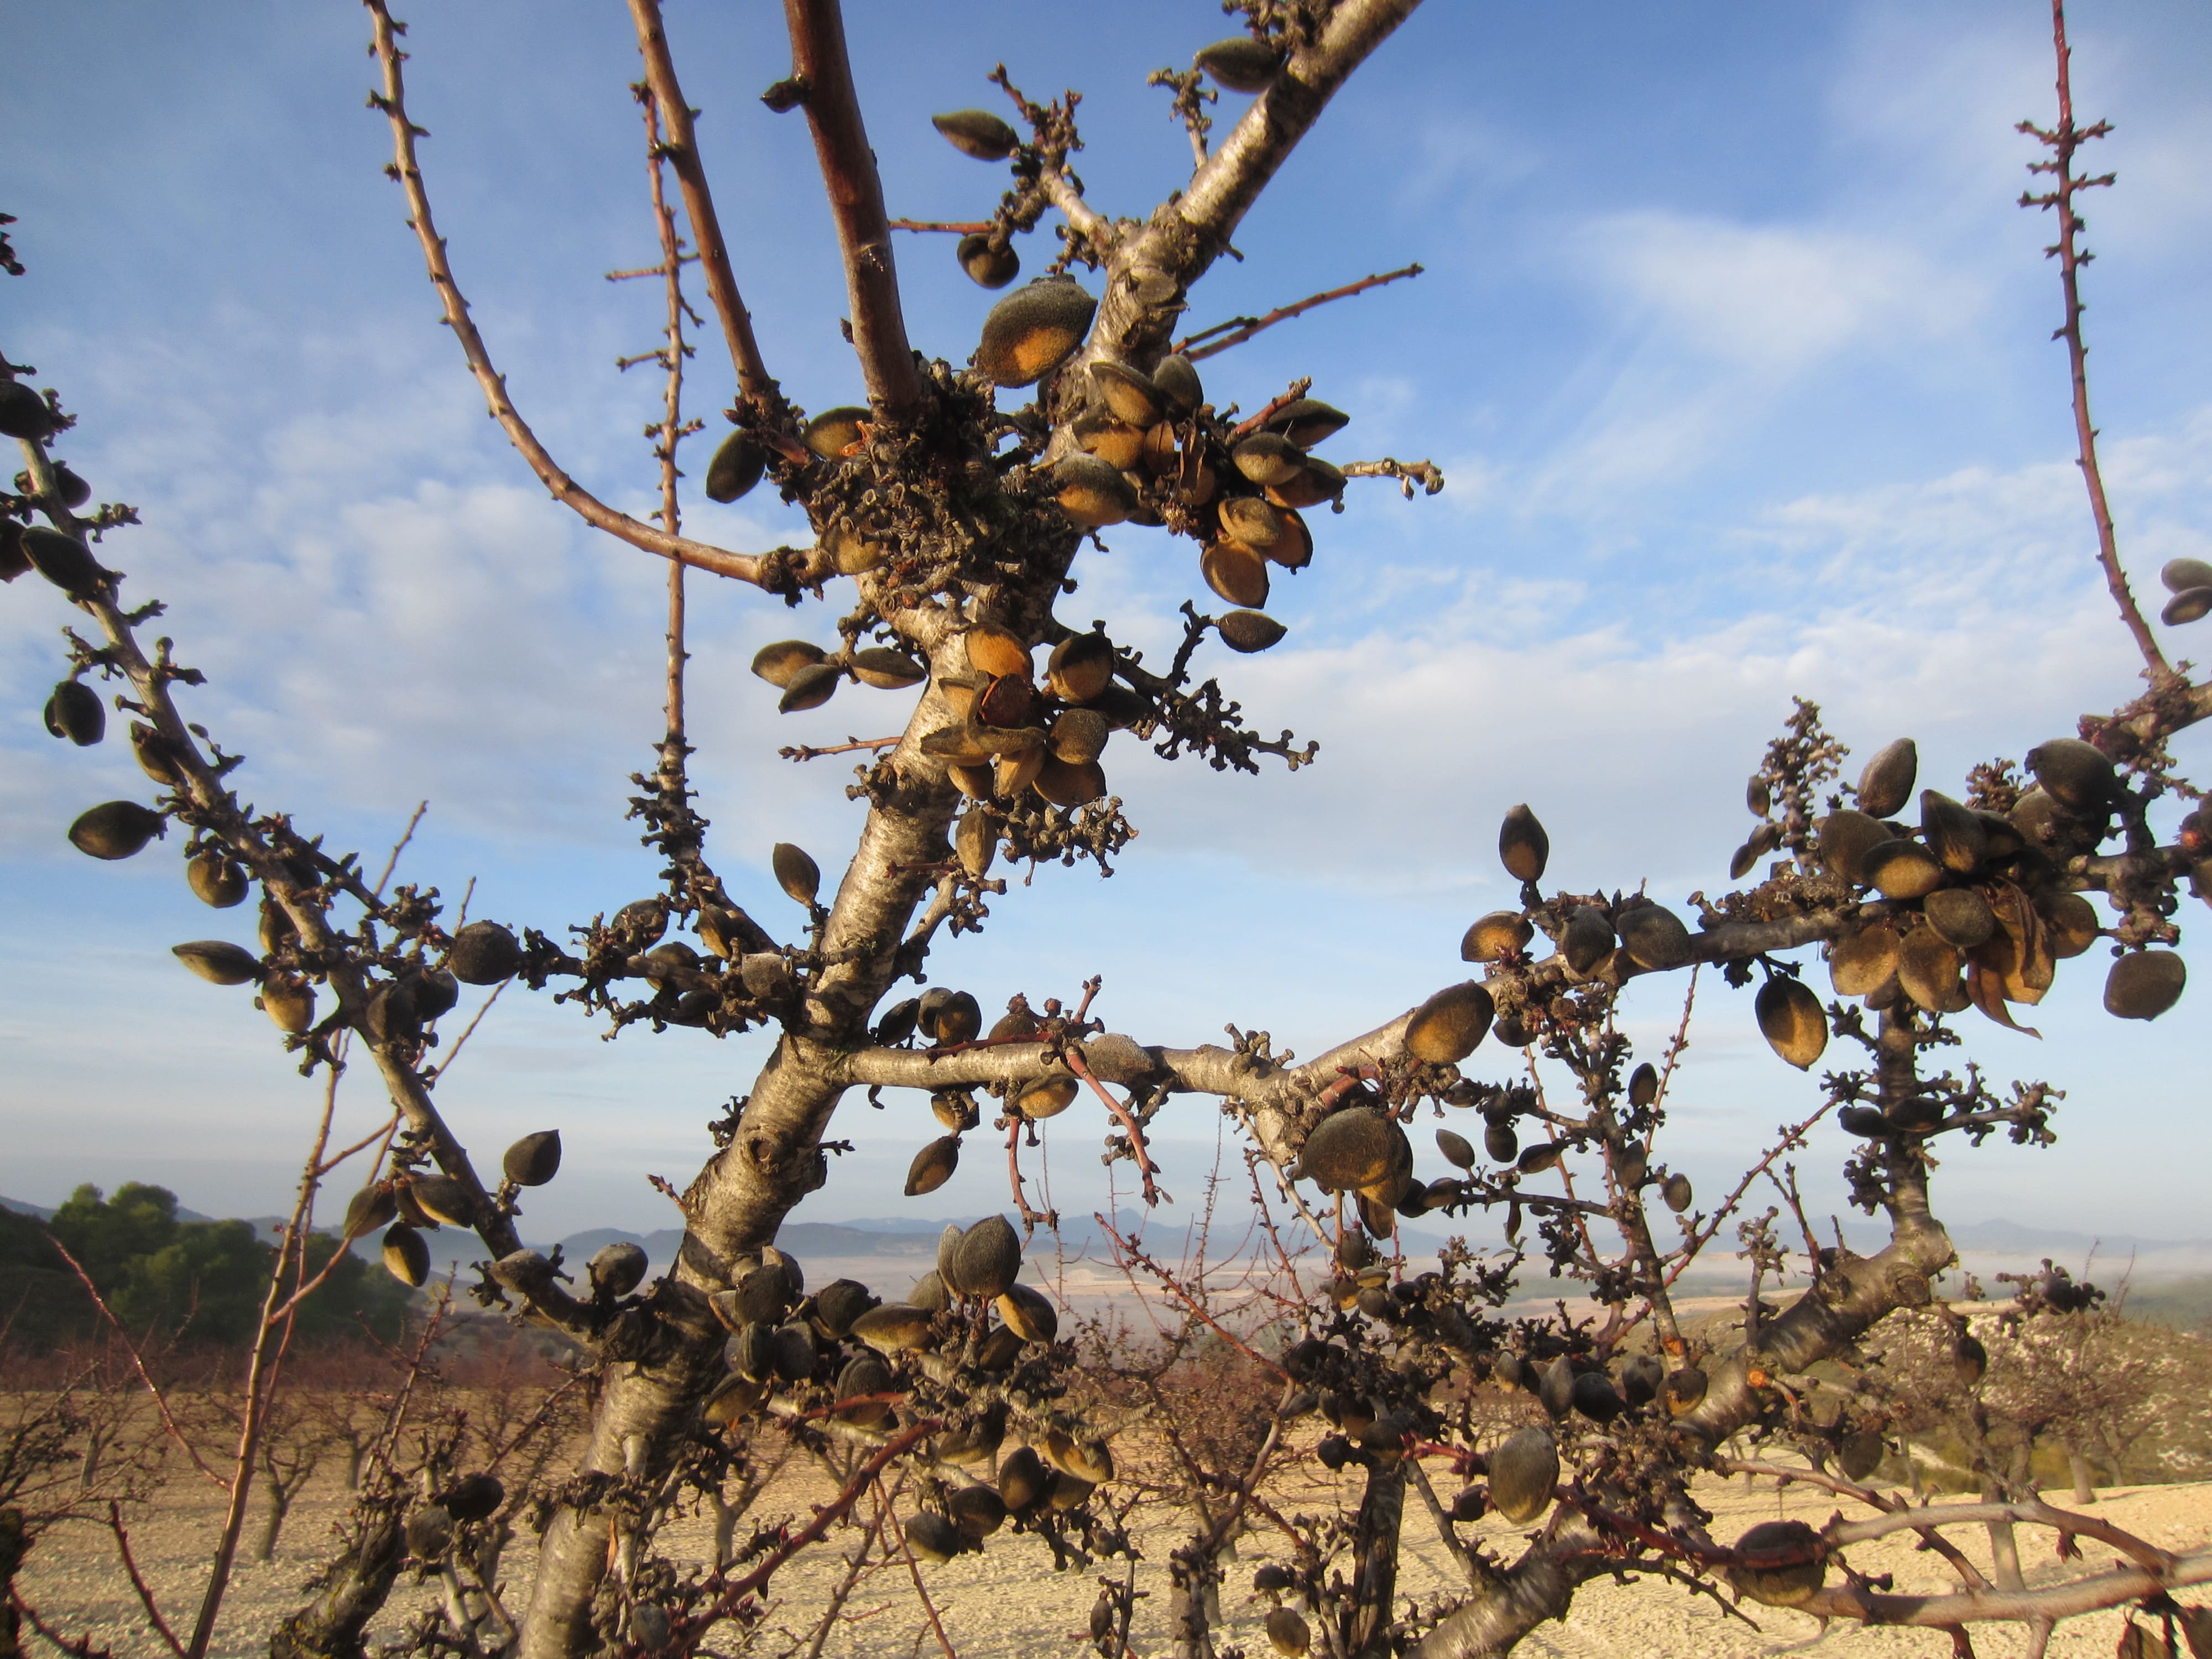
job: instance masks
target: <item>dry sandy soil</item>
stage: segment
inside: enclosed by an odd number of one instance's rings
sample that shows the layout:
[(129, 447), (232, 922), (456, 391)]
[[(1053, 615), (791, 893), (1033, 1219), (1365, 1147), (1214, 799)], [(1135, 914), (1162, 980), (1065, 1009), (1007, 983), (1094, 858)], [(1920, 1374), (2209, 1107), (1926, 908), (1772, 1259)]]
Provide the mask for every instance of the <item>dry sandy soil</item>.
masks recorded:
[[(1581, 1593), (1566, 1622), (1545, 1625), (1518, 1651), (1572, 1659), (1717, 1659), (1779, 1652), (1946, 1658), (1950, 1642), (1938, 1632), (1822, 1629), (1807, 1615), (1747, 1606), (1758, 1629), (1677, 1586), (1651, 1581), (1636, 1588), (1596, 1583)], [(1060, 1653), (1078, 1659), (1100, 1571), (1054, 1574), (1043, 1544), (1002, 1533), (981, 1553), (922, 1571), (954, 1650), (965, 1659)], [(27, 1562), (20, 1589), (49, 1623), (127, 1656), (161, 1655), (104, 1533), (88, 1528), (47, 1538)], [(263, 1655), (274, 1620), (302, 1601), (301, 1584), (327, 1544), (344, 1495), (333, 1485), (314, 1488), (301, 1500), (273, 1563), (240, 1564), (213, 1649), (222, 1656)], [(132, 1526), (133, 1547), (172, 1624), (186, 1626), (220, 1514), (212, 1489), (177, 1487)], [(874, 1572), (858, 1587), (826, 1653), (915, 1656), (936, 1652), (904, 1567)], [(2212, 1484), (2114, 1489), (2102, 1493), (2096, 1514), (2167, 1548), (2198, 1546), (2212, 1537)], [(752, 1652), (775, 1656), (791, 1644), (777, 1630), (805, 1634), (843, 1565), (835, 1554), (817, 1549), (778, 1574), (767, 1631)], [(1817, 1492), (1739, 1480), (1707, 1483), (1698, 1496), (1718, 1514), (1715, 1534), (1729, 1539), (1755, 1521), (1787, 1515), (1821, 1522), (1833, 1510)], [(1248, 1535), (1223, 1595), (1224, 1638), (1257, 1656), (1270, 1653), (1259, 1626), (1267, 1604), (1249, 1594), (1250, 1571), (1269, 1554), (1267, 1537)], [(1423, 1599), (1451, 1593), (1456, 1578), (1424, 1510), (1409, 1499), (1400, 1591)], [(1176, 1537), (1163, 1527), (1139, 1534), (1140, 1603), (1133, 1650), (1154, 1653), (1167, 1598), (1164, 1558)], [(1950, 1589), (1947, 1569), (1905, 1543), (1886, 1540), (1850, 1552), (1860, 1571), (1893, 1573), (1903, 1592)], [(2110, 1613), (2061, 1626), (2050, 1651), (2073, 1659), (2112, 1654), (2121, 1621)], [(2049, 1534), (2027, 1532), (2022, 1545), (2032, 1584), (2107, 1565), (2112, 1552), (2090, 1544), (2085, 1562), (2064, 1569), (2052, 1558)], [(800, 1515), (828, 1489), (812, 1474), (789, 1477), (769, 1491), (755, 1517)], [(403, 1584), (371, 1638), (392, 1640), (402, 1619), (428, 1604), (427, 1589)], [(698, 1559), (708, 1546), (705, 1527), (678, 1526), (665, 1546), (678, 1559)], [(2016, 1656), (2024, 1647), (2017, 1627), (1995, 1627), (1977, 1640), (1982, 1656)], [(506, 1599), (516, 1607), (526, 1598), (527, 1540), (518, 1544)], [(1985, 1567), (1988, 1548), (1978, 1528), (1958, 1528), (1957, 1540)], [(1474, 1529), (1510, 1557), (1510, 1529), (1492, 1520)]]

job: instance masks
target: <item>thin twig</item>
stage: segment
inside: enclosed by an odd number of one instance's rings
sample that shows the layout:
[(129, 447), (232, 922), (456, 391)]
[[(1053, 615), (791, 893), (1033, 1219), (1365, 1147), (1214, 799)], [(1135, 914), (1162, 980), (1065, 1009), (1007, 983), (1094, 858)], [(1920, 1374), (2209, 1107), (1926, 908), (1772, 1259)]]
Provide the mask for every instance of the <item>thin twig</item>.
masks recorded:
[(787, 746), (778, 749), (779, 757), (794, 762), (804, 762), (830, 755), (863, 750), (872, 751), (895, 745), (902, 741), (903, 733), (875, 739), (851, 740), (841, 744), (821, 746)]
[(161, 1612), (131, 1554), (128, 1535), (121, 1517), (119, 1503), (111, 1498), (107, 1506), (110, 1528), (116, 1541), (121, 1562), (127, 1577), (156, 1633), (173, 1654), (181, 1659), (185, 1650)]
[(886, 221), (890, 228), (911, 232), (972, 234), (986, 234), (994, 228), (993, 222), (954, 222), (925, 221), (905, 218), (893, 218)]
[[(311, 1234), (314, 1200), (320, 1182), (319, 1169), (334, 1121), (337, 1093), (343, 1070), (342, 1047), (326, 1072), (325, 1097), (316, 1135), (302, 1170), (297, 1197), (264, 1299), (249, 1360), (228, 1509), (191, 1638), (186, 1646), (185, 1659), (204, 1659), (211, 1644), (219, 1612), (227, 1591), (252, 1486), (253, 1471), (281, 1378), (300, 1301), (322, 1282), (349, 1252), (341, 1247), (312, 1281), (307, 1275), (306, 1244)], [(283, 1281), (289, 1267), (294, 1278), (294, 1292), (287, 1297)]]
[(138, 1350), (84, 1268), (51, 1231), (46, 1231), (48, 1241), (77, 1279), (100, 1313), (112, 1327), (131, 1356), (135, 1370), (153, 1399), (167, 1431), (199, 1471), (221, 1489), (228, 1492), (230, 1484), (209, 1467), (186, 1437), (171, 1412), (164, 1393), (152, 1377)]
[(426, 799), (418, 804), (403, 833), (392, 849), (386, 863), (371, 890), (374, 896), (380, 898), (386, 882), (389, 880), (403, 852), (410, 842), (416, 830), (427, 811), (428, 803)]
[(2035, 137), (2055, 153), (2055, 160), (2029, 164), (2031, 171), (2051, 174), (2056, 186), (2047, 193), (2023, 192), (2020, 205), (2058, 211), (2058, 240), (2045, 252), (2060, 261), (2065, 319), (2053, 337), (2065, 340), (2069, 362), (2072, 403), (2078, 447), (2077, 462), (2084, 478), (2098, 537), (2099, 557), (2111, 593), (2148, 668), (2161, 680), (2172, 672), (2133, 595), (2118, 555), (2116, 533), (2097, 459), (2096, 434), (2089, 407), (2079, 277), (2081, 267), (2094, 257), (2079, 248), (2076, 236), (2084, 225), (2073, 204), (2078, 191), (2111, 185), (2116, 174), (2081, 177), (2073, 171), (2073, 160), (2081, 146), (2111, 131), (2110, 124), (2101, 120), (2086, 128), (2075, 125), (2070, 88), (2070, 52), (2066, 35), (2063, 0), (2051, 0), (2052, 26), (2057, 69), (2057, 124), (2048, 131), (2024, 120), (2017, 129)]
[(1204, 360), (1247, 341), (1263, 330), (1331, 301), (1354, 295), (1395, 281), (1420, 275), (1425, 268), (1417, 263), (1393, 271), (1371, 275), (1353, 283), (1313, 295), (1255, 317), (1237, 317), (1186, 337), (1177, 344), (1176, 349), (1194, 362)]
[(477, 1012), (440, 1065), (424, 1073), (425, 1083), (442, 1079), (459, 1055), (465, 1044), (504, 990), (514, 981), (510, 978), (496, 985)]
[(896, 1540), (907, 1565), (916, 1594), (921, 1601), (945, 1659), (957, 1659), (921, 1577), (917, 1562), (878, 1478), (873, 1483), (876, 1504), (884, 1528)]
[(885, 1466), (945, 1426), (942, 1419), (933, 1417), (918, 1419), (878, 1449), (830, 1503), (817, 1509), (813, 1520), (778, 1544), (751, 1572), (722, 1588), (715, 1601), (678, 1622), (678, 1637), (694, 1636), (726, 1616), (769, 1582), (774, 1572), (793, 1556), (818, 1540), (875, 1483)]
[(1127, 1106), (1115, 1098), (1090, 1071), (1079, 1051), (1070, 1048), (1066, 1058), (1069, 1070), (1095, 1092), (1125, 1130), (1142, 1181), (1144, 1197), (1148, 1206), (1157, 1205), (1163, 1194), (1155, 1180), (1156, 1170), (1150, 1158), (1143, 1131)]
[(386, 1123), (358, 1141), (323, 1160), (318, 1170), (319, 1175), (326, 1175), (370, 1146), (380, 1140), (387, 1143), (404, 1120), (404, 1115), (395, 1109), (393, 1115)]
[(668, 534), (605, 504), (573, 479), (553, 459), (512, 403), (453, 274), (444, 240), (437, 233), (416, 154), (415, 141), (428, 131), (411, 122), (405, 109), (402, 61), (396, 38), (402, 27), (392, 21), (384, 0), (362, 0), (374, 17), (374, 51), (383, 70), (384, 90), (370, 94), (370, 105), (386, 114), (393, 134), (396, 160), (386, 169), (404, 189), (410, 209), (409, 226), (416, 232), (445, 314), (493, 416), (538, 477), (560, 501), (588, 523), (637, 548), (725, 576), (759, 584), (766, 573), (762, 560)]
[(1125, 1238), (1103, 1215), (1094, 1212), (1094, 1218), (1115, 1245), (1118, 1264), (1126, 1273), (1131, 1261), (1150, 1272), (1190, 1314), (1194, 1315), (1232, 1346), (1280, 1381), (1290, 1382), (1289, 1373), (1279, 1364), (1260, 1353), (1214, 1318), (1200, 1300), (1182, 1285), (1173, 1273), (1139, 1249), (1133, 1238)]

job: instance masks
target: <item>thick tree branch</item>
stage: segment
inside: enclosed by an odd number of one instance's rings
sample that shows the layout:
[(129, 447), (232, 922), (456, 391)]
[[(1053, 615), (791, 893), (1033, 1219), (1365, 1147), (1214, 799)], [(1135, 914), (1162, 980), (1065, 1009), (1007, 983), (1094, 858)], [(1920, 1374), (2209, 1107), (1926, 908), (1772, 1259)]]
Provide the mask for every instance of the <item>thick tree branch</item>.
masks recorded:
[(2123, 1567), (2039, 1589), (1970, 1591), (1937, 1596), (1884, 1594), (1847, 1584), (1820, 1590), (1797, 1609), (1820, 1618), (1844, 1617), (1872, 1624), (1944, 1628), (1977, 1622), (2057, 1620), (2118, 1607), (2186, 1586), (2212, 1582), (2212, 1549), (2179, 1555), (2171, 1571), (2160, 1574), (2139, 1567)]
[(852, 337), (872, 406), (881, 414), (896, 419), (910, 414), (923, 388), (905, 329), (880, 181), (853, 82), (840, 7), (835, 0), (785, 0), (787, 23), (793, 52), (793, 79), (805, 88), (805, 106), (838, 234), (848, 283)]
[(1419, 0), (1343, 0), (1333, 10), (1318, 40), (1291, 58), (1270, 88), (1261, 94), (1204, 165), (1199, 167), (1173, 210), (1176, 218), (1214, 253), (1225, 244), (1243, 216), (1344, 82), (1416, 8)]
[(780, 400), (776, 384), (767, 370), (736, 281), (698, 149), (692, 112), (684, 98), (665, 32), (659, 0), (629, 0), (649, 85), (667, 135), (662, 152), (676, 171), (698, 258), (730, 351), (741, 395), (773, 415)]

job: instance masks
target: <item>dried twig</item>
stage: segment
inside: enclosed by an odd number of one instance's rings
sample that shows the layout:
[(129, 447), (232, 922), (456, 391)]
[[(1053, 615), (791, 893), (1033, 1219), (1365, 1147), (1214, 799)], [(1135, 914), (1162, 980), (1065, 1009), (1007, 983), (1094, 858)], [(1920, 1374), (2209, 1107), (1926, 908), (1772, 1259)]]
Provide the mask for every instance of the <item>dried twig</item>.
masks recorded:
[(779, 749), (778, 753), (781, 757), (795, 762), (804, 762), (830, 755), (863, 750), (872, 751), (895, 745), (902, 741), (903, 733), (875, 739), (854, 739), (840, 744), (820, 746), (786, 746)]
[(2053, 336), (2067, 342), (2078, 454), (2098, 535), (2100, 562), (2112, 595), (2149, 670), (2162, 679), (2172, 672), (2134, 597), (2119, 560), (2115, 530), (2097, 459), (2096, 432), (2090, 415), (2079, 279), (2081, 268), (2094, 257), (2077, 245), (2077, 235), (2084, 225), (2074, 205), (2078, 191), (2112, 185), (2115, 173), (2083, 177), (2073, 172), (2074, 158), (2082, 145), (2111, 131), (2111, 123), (2100, 120), (2085, 128), (2075, 125), (2070, 87), (2070, 51), (2066, 36), (2063, 0), (2051, 0), (2052, 29), (2057, 66), (2057, 122), (2051, 130), (2022, 120), (2016, 130), (2033, 136), (2054, 153), (2054, 159), (2029, 164), (2032, 172), (2052, 175), (2055, 188), (2045, 192), (2023, 192), (2020, 205), (2058, 212), (2058, 237), (2045, 253), (2060, 260), (2065, 319)]
[(418, 804), (399, 838), (392, 849), (386, 865), (371, 890), (373, 894), (380, 897), (385, 885), (395, 871), (398, 860), (412, 839), (414, 833), (427, 812), (428, 803), (426, 799)]
[(196, 1468), (219, 1488), (228, 1492), (231, 1484), (210, 1468), (184, 1434), (170, 1408), (164, 1392), (152, 1376), (137, 1345), (133, 1342), (83, 1267), (51, 1231), (45, 1231), (48, 1242), (75, 1275), (101, 1316), (108, 1322), (131, 1357), (133, 1366), (155, 1403), (167, 1434), (185, 1452)]
[(741, 580), (760, 583), (766, 574), (762, 560), (668, 534), (607, 505), (577, 483), (556, 462), (512, 403), (453, 276), (443, 238), (438, 234), (416, 155), (415, 140), (428, 134), (407, 115), (398, 36), (404, 27), (392, 20), (384, 0), (363, 0), (374, 17), (374, 51), (383, 70), (383, 91), (370, 94), (370, 105), (386, 114), (394, 137), (395, 160), (386, 171), (403, 185), (410, 205), (409, 224), (416, 234), (445, 314), (494, 416), (532, 469), (556, 497), (589, 524), (646, 551)]
[(1185, 337), (1177, 344), (1176, 349), (1194, 362), (1215, 356), (1248, 340), (1266, 329), (1334, 301), (1354, 295), (1390, 283), (1423, 274), (1424, 267), (1417, 263), (1392, 271), (1371, 275), (1356, 282), (1327, 290), (1255, 317), (1237, 317)]
[(1340, 468), (1346, 477), (1384, 477), (1398, 480), (1405, 499), (1414, 499), (1417, 483), (1424, 493), (1432, 495), (1443, 490), (1445, 482), (1442, 471), (1429, 460), (1405, 464), (1387, 456), (1378, 460), (1350, 462)]
[(879, 1524), (893, 1537), (908, 1568), (915, 1591), (945, 1659), (958, 1659), (919, 1571), (919, 1566), (878, 1477), (872, 1484)]
[(134, 1559), (118, 1502), (111, 1499), (107, 1504), (109, 1528), (115, 1540), (125, 1572), (151, 1625), (170, 1651), (182, 1659), (185, 1650), (165, 1620)]

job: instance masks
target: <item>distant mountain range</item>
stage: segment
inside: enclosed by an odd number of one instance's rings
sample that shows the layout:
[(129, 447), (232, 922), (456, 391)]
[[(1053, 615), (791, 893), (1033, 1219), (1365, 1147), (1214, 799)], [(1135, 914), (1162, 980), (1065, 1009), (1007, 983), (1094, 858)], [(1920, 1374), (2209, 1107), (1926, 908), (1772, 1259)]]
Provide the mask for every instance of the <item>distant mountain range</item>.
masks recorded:
[[(2078, 1273), (2094, 1249), (2089, 1276), (2109, 1287), (2131, 1271), (2137, 1283), (2212, 1276), (2212, 1239), (2166, 1240), (2039, 1228), (2007, 1218), (1953, 1224), (1949, 1231), (1967, 1269), (1983, 1274), (2031, 1267), (2045, 1255)], [(896, 1270), (925, 1271), (947, 1221), (972, 1222), (975, 1216), (931, 1219), (864, 1218), (834, 1223), (804, 1221), (787, 1224), (776, 1241), (810, 1269), (816, 1260), (848, 1268), (870, 1262)], [(666, 1229), (644, 1234), (603, 1227), (532, 1245), (548, 1253), (557, 1241), (565, 1262), (579, 1267), (608, 1243), (627, 1241), (641, 1244), (657, 1267), (672, 1261), (682, 1239), (679, 1230)], [(1071, 1216), (1063, 1219), (1058, 1246), (1068, 1257), (1111, 1258), (1095, 1218)], [(483, 1244), (471, 1235), (448, 1229), (429, 1236), (432, 1259), (439, 1267), (481, 1259)], [(1448, 1235), (1443, 1231), (1407, 1226), (1401, 1233), (1408, 1255), (1434, 1255)], [(1861, 1251), (1879, 1249), (1885, 1238), (1880, 1229), (1863, 1222), (1846, 1229), (1847, 1242)], [(1184, 1224), (1167, 1222), (1154, 1228), (1155, 1247), (1172, 1256), (1180, 1255)], [(1, 1196), (0, 1207), (42, 1218), (52, 1217), (52, 1208)], [(1731, 1252), (1699, 1264), (1705, 1274), (1736, 1272)], [(283, 1218), (268, 1216), (250, 1218), (261, 1236), (272, 1238)], [(1144, 1224), (1142, 1212), (1118, 1213), (1115, 1223), (1125, 1231)], [(180, 1206), (179, 1219), (204, 1221), (214, 1218)], [(1050, 1256), (1053, 1241), (1046, 1235), (1031, 1249)]]

